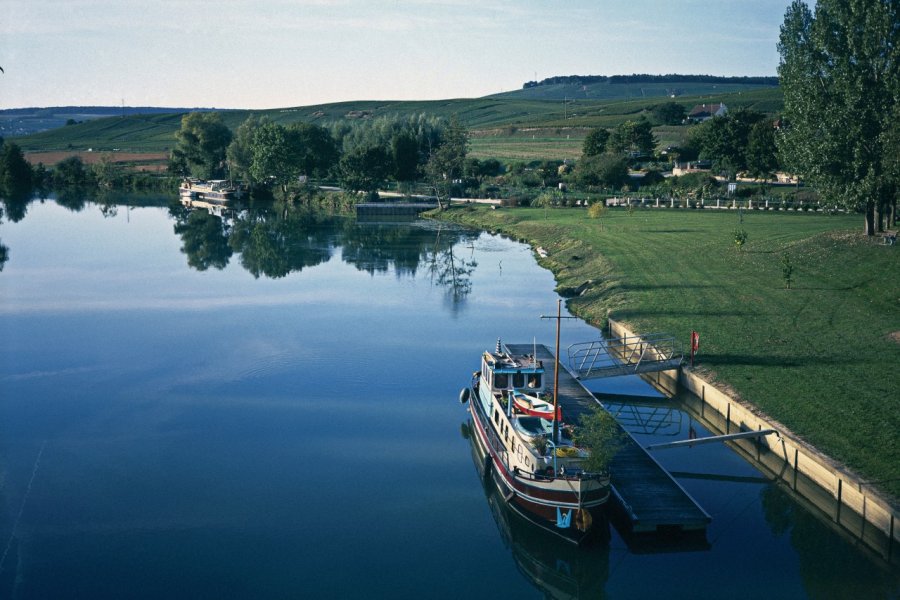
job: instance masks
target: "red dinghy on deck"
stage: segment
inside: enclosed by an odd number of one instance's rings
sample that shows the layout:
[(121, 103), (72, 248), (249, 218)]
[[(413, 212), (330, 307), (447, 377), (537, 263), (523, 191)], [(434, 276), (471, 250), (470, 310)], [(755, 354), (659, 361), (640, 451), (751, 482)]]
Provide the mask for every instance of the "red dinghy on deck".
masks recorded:
[[(554, 411), (553, 404), (536, 396), (514, 390), (509, 393), (512, 396), (514, 407), (519, 411), (525, 414), (538, 417), (549, 420), (554, 420)], [(561, 407), (556, 409), (556, 419), (561, 422), (562, 420)]]

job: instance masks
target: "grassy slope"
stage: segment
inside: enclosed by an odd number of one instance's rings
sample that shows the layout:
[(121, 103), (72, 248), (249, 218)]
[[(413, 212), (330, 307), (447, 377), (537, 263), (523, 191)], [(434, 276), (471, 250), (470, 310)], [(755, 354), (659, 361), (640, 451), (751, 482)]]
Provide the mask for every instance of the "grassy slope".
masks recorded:
[[(509, 96), (504, 98), (489, 98), (428, 101), (356, 101), (304, 107), (253, 111), (229, 111), (221, 113), (224, 122), (233, 130), (251, 114), (267, 117), (282, 124), (303, 121), (325, 124), (336, 121), (422, 113), (443, 117), (455, 114), (471, 129), (473, 155), (480, 158), (523, 159), (529, 160), (575, 158), (580, 154), (581, 140), (590, 127), (614, 127), (625, 120), (645, 114), (662, 99), (654, 98), (627, 100), (589, 100), (566, 103), (554, 100), (540, 100)], [(111, 150), (115, 148), (131, 151), (157, 152), (170, 150), (174, 144), (174, 134), (180, 126), (181, 114), (139, 115), (100, 119), (13, 139), (24, 151), (79, 150)], [(700, 102), (723, 101), (732, 108), (743, 106), (774, 113), (781, 107), (781, 94), (778, 88), (764, 88), (728, 95), (682, 97), (677, 100), (688, 107)], [(666, 145), (678, 141), (681, 131), (664, 128), (659, 131), (660, 142)], [(545, 139), (543, 148), (529, 143), (532, 130), (536, 139)]]
[[(755, 84), (720, 83), (716, 84), (705, 82), (655, 83), (619, 83), (599, 82), (585, 85), (579, 84), (548, 84), (492, 95), (492, 98), (522, 98), (548, 100), (616, 100), (653, 99), (657, 102), (670, 100), (681, 101), (681, 97), (715, 94), (728, 94), (736, 92), (752, 91), (768, 87)], [(678, 95), (674, 98), (668, 97), (673, 93)]]
[[(517, 209), (492, 211), (469, 207), (450, 210), (446, 218), (502, 231), (533, 241), (551, 251), (544, 264), (555, 272), (560, 286), (576, 286), (589, 279), (598, 282), (584, 295), (569, 301), (569, 309), (592, 322), (601, 324), (608, 314), (644, 332), (667, 331), (686, 342), (692, 329), (701, 333), (701, 353), (698, 369), (777, 420), (832, 457), (847, 464), (897, 499), (900, 495), (900, 397), (897, 390), (897, 370), (900, 363), (900, 340), (891, 340), (891, 332), (900, 332), (900, 305), (894, 273), (900, 258), (897, 249), (859, 236), (861, 217), (755, 212), (744, 214), (748, 243), (740, 253), (731, 244), (738, 217), (734, 212), (661, 210), (613, 211), (601, 220), (588, 219), (583, 209)], [(780, 259), (786, 253), (794, 266), (794, 289), (784, 289)]]

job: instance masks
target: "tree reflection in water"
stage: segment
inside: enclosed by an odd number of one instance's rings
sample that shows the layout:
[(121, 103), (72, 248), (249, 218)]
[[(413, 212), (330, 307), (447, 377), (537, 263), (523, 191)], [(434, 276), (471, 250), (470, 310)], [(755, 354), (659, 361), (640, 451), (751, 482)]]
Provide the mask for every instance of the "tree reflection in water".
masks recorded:
[(224, 210), (221, 217), (202, 208), (190, 209), (172, 205), (169, 212), (176, 221), (174, 231), (182, 239), (182, 251), (187, 255), (189, 266), (202, 271), (211, 267), (222, 269), (228, 265), (232, 254), (239, 254), (240, 265), (256, 277), (279, 278), (328, 261), (338, 247), (344, 262), (372, 275), (392, 271), (398, 276), (415, 276), (421, 265), (425, 267), (432, 283), (444, 289), (453, 306), (458, 306), (471, 291), (471, 276), (478, 263), (460, 257), (453, 248), (459, 243), (473, 239), (478, 234), (455, 227), (423, 221), (387, 223), (359, 223), (348, 217), (331, 215), (303, 208), (285, 207), (277, 203), (270, 208), (237, 211)]
[(232, 254), (232, 250), (228, 242), (228, 228), (223, 219), (204, 210), (197, 210), (189, 213), (185, 219), (177, 222), (174, 226), (174, 232), (181, 237), (183, 244), (181, 250), (188, 258), (188, 265), (199, 271), (204, 271), (211, 267), (222, 269), (226, 267)]
[[(473, 259), (466, 260), (454, 253), (454, 248), (459, 240), (458, 238), (447, 241), (448, 234), (444, 232), (442, 227), (439, 226), (431, 253), (428, 260), (428, 269), (433, 283), (445, 289), (453, 306), (457, 306), (471, 291), (471, 276), (478, 263)], [(444, 240), (441, 239), (444, 233)]]

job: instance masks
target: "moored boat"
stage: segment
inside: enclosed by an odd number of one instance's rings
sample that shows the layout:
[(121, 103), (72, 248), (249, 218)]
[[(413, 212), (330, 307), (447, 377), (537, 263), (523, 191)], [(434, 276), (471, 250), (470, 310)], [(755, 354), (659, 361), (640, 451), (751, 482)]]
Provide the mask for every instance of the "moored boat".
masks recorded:
[(486, 458), (484, 465), (508, 505), (534, 523), (578, 544), (591, 535), (594, 522), (610, 496), (610, 474), (589, 472), (583, 467), (590, 451), (578, 446), (570, 436), (570, 430), (551, 418), (557, 412), (551, 404), (545, 419), (517, 407), (516, 394), (537, 398), (545, 388), (545, 373), (543, 363), (532, 354), (513, 354), (498, 341), (496, 352), (483, 352), (480, 372), (473, 374), (472, 386), (462, 391), (462, 400), (468, 400), (475, 439)]
[(204, 180), (189, 178), (182, 181), (179, 187), (179, 193), (182, 199), (195, 200), (202, 200), (208, 202), (213, 202), (224, 203), (235, 199), (239, 199), (242, 195), (242, 189), (226, 180)]

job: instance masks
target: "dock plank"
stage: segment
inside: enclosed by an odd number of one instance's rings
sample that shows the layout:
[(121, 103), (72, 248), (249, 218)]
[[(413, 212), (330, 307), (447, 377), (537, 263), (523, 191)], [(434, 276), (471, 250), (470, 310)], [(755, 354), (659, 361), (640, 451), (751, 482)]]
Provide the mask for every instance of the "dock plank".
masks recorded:
[[(614, 496), (620, 508), (629, 520), (633, 532), (650, 532), (675, 529), (686, 530), (704, 530), (712, 519), (670, 474), (626, 431), (619, 425), (625, 435), (626, 443), (610, 464)], [(559, 401), (565, 421), (577, 423), (581, 416), (601, 404), (561, 363), (559, 373)], [(521, 344), (506, 344), (509, 351), (515, 354), (530, 354), (536, 350), (538, 359), (543, 361), (548, 381), (547, 390), (552, 393), (554, 355), (545, 345)]]

